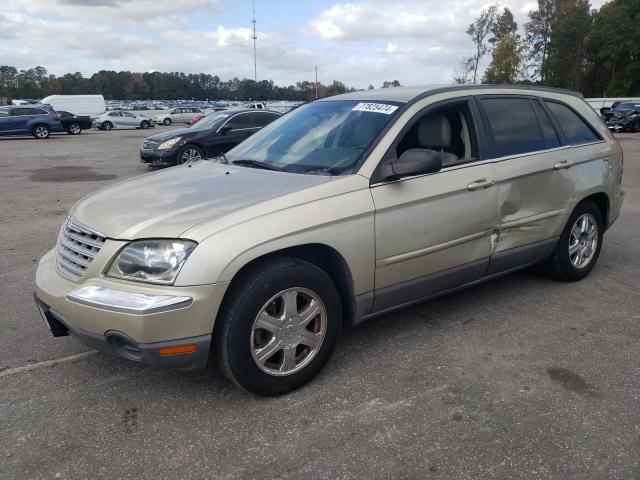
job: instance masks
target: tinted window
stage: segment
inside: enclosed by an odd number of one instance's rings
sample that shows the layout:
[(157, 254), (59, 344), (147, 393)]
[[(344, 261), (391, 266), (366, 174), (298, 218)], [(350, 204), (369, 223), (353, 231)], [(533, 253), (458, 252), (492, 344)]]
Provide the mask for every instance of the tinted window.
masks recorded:
[(557, 133), (551, 122), (550, 118), (538, 102), (534, 102), (535, 110), (538, 116), (539, 123), (544, 137), (547, 148), (555, 148), (560, 146), (560, 141), (558, 137)]
[(494, 99), (483, 99), (482, 104), (488, 117), (493, 134), (495, 158), (538, 151), (546, 149), (545, 140), (531, 101), (525, 98), (496, 98)]
[(569, 144), (581, 144), (596, 141), (600, 139), (588, 125), (572, 110), (568, 107), (559, 103), (547, 101), (546, 103), (553, 115), (554, 115), (566, 137)]
[(119, 116), (119, 113), (118, 112), (112, 112), (107, 115), (111, 117), (115, 117)]
[(259, 128), (263, 127), (278, 118), (279, 116), (274, 114), (268, 113), (253, 113), (251, 114), (253, 122), (253, 126)]
[(32, 114), (29, 112), (33, 109), (25, 108), (15, 108), (14, 110), (13, 108), (11, 114), (14, 116), (23, 116)]
[(49, 113), (42, 109), (33, 108), (31, 109), (27, 109), (30, 111), (29, 115), (46, 115)]
[(249, 114), (240, 114), (233, 117), (228, 121), (227, 125), (230, 126), (233, 130), (238, 129), (252, 128), (251, 119)]

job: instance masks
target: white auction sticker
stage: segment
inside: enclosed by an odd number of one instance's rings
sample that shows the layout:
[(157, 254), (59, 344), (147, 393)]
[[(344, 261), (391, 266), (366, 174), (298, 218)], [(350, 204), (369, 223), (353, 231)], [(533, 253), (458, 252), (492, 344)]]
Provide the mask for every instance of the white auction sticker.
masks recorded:
[(376, 103), (359, 103), (351, 110), (356, 111), (372, 112), (386, 114), (388, 115), (393, 113), (394, 111), (398, 109), (398, 106), (386, 104)]

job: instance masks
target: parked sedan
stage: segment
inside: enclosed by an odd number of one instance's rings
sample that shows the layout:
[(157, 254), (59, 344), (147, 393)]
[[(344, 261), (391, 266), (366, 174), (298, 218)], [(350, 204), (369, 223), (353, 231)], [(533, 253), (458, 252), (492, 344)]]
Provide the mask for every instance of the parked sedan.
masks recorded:
[(80, 134), (82, 130), (89, 129), (92, 127), (92, 120), (90, 116), (82, 115), (75, 115), (69, 112), (63, 111), (58, 111), (63, 128), (67, 133), (72, 135), (76, 135)]
[(0, 108), (0, 135), (32, 135), (38, 139), (44, 139), (49, 138), (51, 132), (62, 131), (62, 125), (60, 122), (60, 114), (47, 105), (29, 105), (27, 106), (20, 106), (4, 107)]
[(106, 130), (110, 130), (114, 128), (140, 128), (144, 129), (149, 128), (153, 128), (154, 124), (152, 119), (148, 117), (140, 115), (136, 115), (132, 113), (124, 111), (109, 111), (111, 112), (106, 112), (94, 119), (94, 125), (99, 129)]
[(221, 111), (208, 115), (190, 128), (179, 129), (158, 133), (146, 139), (142, 145), (140, 151), (141, 162), (150, 163), (152, 167), (173, 165), (218, 156), (226, 152), (268, 124), (280, 117), (278, 112), (249, 110)]
[(188, 124), (197, 114), (202, 114), (202, 110), (196, 107), (178, 107), (176, 108), (170, 109), (160, 113), (154, 119), (157, 124), (163, 124), (167, 126), (171, 125), (173, 123), (184, 123)]

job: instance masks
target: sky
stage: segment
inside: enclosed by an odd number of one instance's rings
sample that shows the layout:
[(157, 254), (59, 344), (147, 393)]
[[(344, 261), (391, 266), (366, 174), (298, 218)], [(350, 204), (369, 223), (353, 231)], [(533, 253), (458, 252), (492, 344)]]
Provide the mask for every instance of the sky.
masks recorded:
[[(56, 76), (73, 71), (89, 75), (99, 70), (158, 71), (173, 71), (214, 74), (225, 80), (237, 77), (253, 78), (252, 0), (5, 0), (0, 13), (0, 64), (15, 66), (20, 69), (41, 65)], [(338, 79), (350, 87), (365, 88), (370, 84), (379, 87), (386, 80), (399, 80), (402, 85), (450, 83), (462, 57), (472, 55), (474, 48), (464, 29), (479, 13), (493, 2), (466, 0), (362, 0), (345, 3), (328, 0), (255, 0), (257, 24), (257, 72), (259, 80), (271, 80), (280, 85), (289, 85), (302, 80), (314, 81), (314, 68), (318, 65), (318, 80), (325, 84)], [(536, 0), (511, 0), (500, 5), (511, 9), (521, 27), (526, 20), (528, 11), (536, 8)], [(591, 7), (598, 8), (605, 1), (594, 0)]]

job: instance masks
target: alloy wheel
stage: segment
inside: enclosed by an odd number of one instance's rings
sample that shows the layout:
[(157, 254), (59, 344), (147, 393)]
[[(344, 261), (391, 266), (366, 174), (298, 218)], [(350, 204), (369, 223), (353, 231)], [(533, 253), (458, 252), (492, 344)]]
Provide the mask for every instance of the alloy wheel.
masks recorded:
[(260, 310), (254, 321), (251, 332), (250, 347), (254, 362), (261, 371), (274, 376), (287, 376), (299, 371), (309, 364), (321, 349), (326, 335), (327, 325), (327, 315), (325, 305), (317, 294), (308, 289), (297, 287), (286, 289), (273, 296)]
[(81, 133), (81, 129), (79, 125), (74, 123), (69, 128), (70, 132), (75, 135)]
[(187, 148), (183, 153), (181, 159), (181, 163), (187, 163), (202, 160), (202, 156), (199, 150), (198, 150), (194, 148)]
[(49, 133), (48, 129), (46, 127), (42, 126), (38, 126), (37, 128), (36, 126), (35, 133), (36, 137), (40, 139), (44, 139), (48, 137)]
[(598, 233), (598, 225), (594, 216), (589, 213), (585, 213), (577, 218), (572, 228), (569, 238), (568, 252), (570, 261), (574, 267), (580, 269), (586, 267), (592, 260), (596, 252), (599, 240)]

